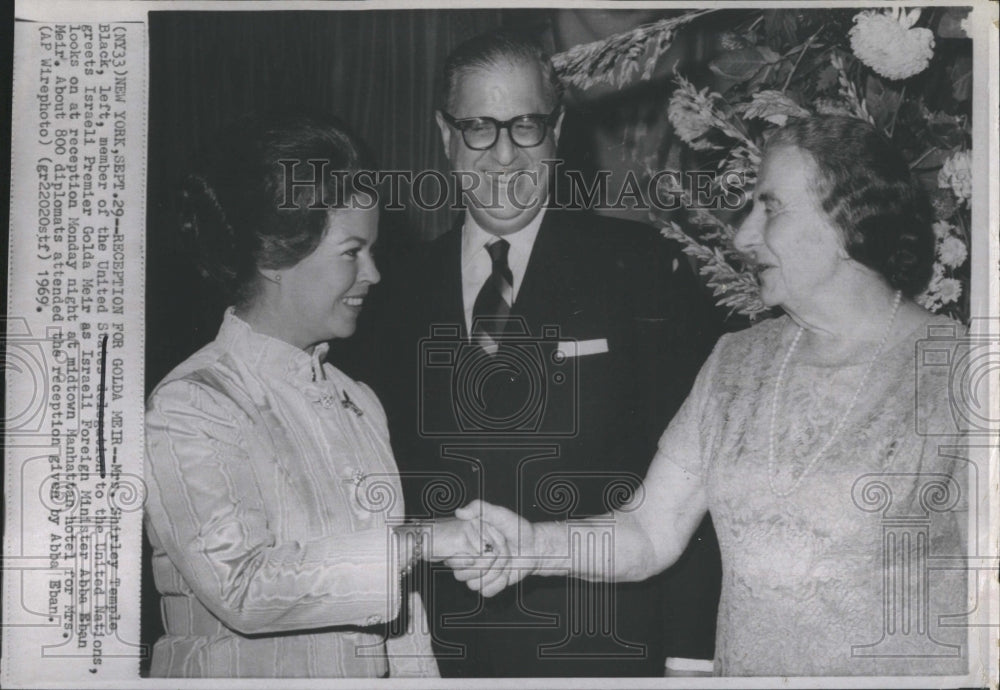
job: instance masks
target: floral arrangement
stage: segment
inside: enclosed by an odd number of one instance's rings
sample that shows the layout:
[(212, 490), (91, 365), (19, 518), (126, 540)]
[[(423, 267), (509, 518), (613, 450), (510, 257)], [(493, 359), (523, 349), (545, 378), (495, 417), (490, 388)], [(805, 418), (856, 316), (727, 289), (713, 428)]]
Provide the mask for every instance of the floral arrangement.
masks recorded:
[[(971, 52), (965, 8), (948, 7), (897, 9), (831, 9), (703, 10), (688, 12), (556, 56), (556, 66), (564, 80), (583, 89), (601, 82), (622, 88), (637, 74), (648, 79), (656, 62), (680, 31), (711, 31), (719, 50), (709, 64), (718, 92), (676, 74), (666, 113), (675, 135), (687, 145), (690, 169), (716, 168), (722, 181), (730, 171), (742, 174), (749, 195), (768, 132), (794, 118), (817, 114), (842, 114), (864, 119), (880, 130), (905, 155), (916, 178), (928, 192), (934, 211), (937, 258), (931, 283), (917, 300), (928, 309), (968, 322), (969, 247), (971, 186)], [(685, 210), (681, 223), (672, 216), (654, 216), (664, 235), (678, 240), (697, 262), (719, 305), (751, 319), (766, 314), (753, 271), (733, 248), (735, 212), (698, 209), (682, 189), (663, 190), (679, 195)], [(648, 175), (664, 167), (665, 160), (643, 160)], [(700, 25), (711, 15), (711, 30)]]
[(612, 36), (606, 39), (576, 46), (565, 52), (553, 56), (554, 67), (565, 82), (586, 90), (597, 84), (610, 84), (619, 88), (631, 83), (636, 73), (641, 72), (641, 78), (649, 80), (659, 59), (670, 46), (676, 34), (681, 28), (699, 17), (710, 14), (712, 9), (690, 12), (639, 27), (627, 33)]

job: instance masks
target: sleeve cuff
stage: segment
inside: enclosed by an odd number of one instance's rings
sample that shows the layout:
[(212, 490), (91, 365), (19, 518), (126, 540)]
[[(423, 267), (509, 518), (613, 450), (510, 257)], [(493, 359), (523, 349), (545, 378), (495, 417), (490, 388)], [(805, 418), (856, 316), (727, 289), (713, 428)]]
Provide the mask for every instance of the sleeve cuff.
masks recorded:
[(688, 672), (704, 672), (711, 673), (714, 669), (714, 661), (712, 660), (671, 657), (667, 657), (665, 663), (665, 668), (675, 671)]

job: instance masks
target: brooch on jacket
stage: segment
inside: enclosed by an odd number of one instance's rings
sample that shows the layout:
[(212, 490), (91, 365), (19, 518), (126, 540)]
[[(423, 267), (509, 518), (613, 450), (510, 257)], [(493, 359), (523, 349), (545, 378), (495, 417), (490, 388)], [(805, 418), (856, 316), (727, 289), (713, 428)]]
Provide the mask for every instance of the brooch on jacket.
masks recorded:
[(329, 409), (335, 406), (338, 402), (345, 409), (351, 410), (357, 417), (361, 417), (365, 412), (353, 402), (346, 391), (344, 391), (342, 399), (338, 401), (334, 395), (327, 394), (320, 397), (317, 402), (322, 405), (325, 409)]

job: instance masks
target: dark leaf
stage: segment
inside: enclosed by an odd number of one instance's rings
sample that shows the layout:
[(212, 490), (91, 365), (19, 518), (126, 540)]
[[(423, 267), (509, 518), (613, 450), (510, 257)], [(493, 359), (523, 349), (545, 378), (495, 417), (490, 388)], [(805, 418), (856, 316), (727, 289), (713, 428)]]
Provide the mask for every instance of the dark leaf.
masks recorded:
[(951, 155), (951, 150), (943, 149), (938, 148), (923, 157), (918, 164), (914, 171), (932, 171), (934, 176), (935, 184), (937, 171)]
[(967, 137), (965, 123), (962, 118), (939, 112), (932, 112), (927, 115), (926, 120), (927, 130), (938, 145), (950, 148), (960, 147)]
[(777, 61), (781, 57), (767, 47), (757, 47), (730, 51), (723, 53), (710, 62), (709, 67), (715, 74), (739, 83), (750, 79), (764, 67)]
[(838, 71), (832, 65), (828, 65), (819, 71), (815, 78), (815, 88), (818, 93), (824, 92), (838, 85)]
[(948, 73), (952, 86), (952, 92), (955, 99), (959, 101), (966, 101), (971, 97), (972, 83), (972, 62), (970, 57), (964, 56), (959, 56), (952, 65), (949, 66)]
[(878, 78), (870, 74), (866, 81), (865, 94), (868, 110), (874, 118), (878, 126), (884, 128), (891, 122), (901, 100), (901, 93), (887, 86)]
[(748, 92), (752, 93), (755, 92), (763, 85), (780, 81), (780, 77), (774, 74), (775, 65), (767, 65), (764, 69), (759, 71), (747, 84)]
[(757, 50), (763, 60), (770, 64), (776, 63), (782, 58), (779, 54), (773, 50), (765, 46), (757, 47)]
[(766, 10), (763, 12), (765, 32), (769, 42), (774, 45), (793, 43), (796, 39), (798, 20), (794, 11), (788, 10)]
[(916, 172), (914, 175), (915, 180), (925, 192), (929, 195), (933, 194), (936, 189), (938, 189), (937, 170), (921, 170), (920, 172)]
[(961, 26), (962, 21), (966, 18), (971, 8), (953, 7), (945, 9), (942, 15), (936, 31), (937, 36), (944, 38), (969, 38)]
[(725, 31), (720, 37), (720, 42), (723, 49), (728, 50), (737, 50), (751, 48), (755, 45), (755, 42), (746, 36), (733, 31)]

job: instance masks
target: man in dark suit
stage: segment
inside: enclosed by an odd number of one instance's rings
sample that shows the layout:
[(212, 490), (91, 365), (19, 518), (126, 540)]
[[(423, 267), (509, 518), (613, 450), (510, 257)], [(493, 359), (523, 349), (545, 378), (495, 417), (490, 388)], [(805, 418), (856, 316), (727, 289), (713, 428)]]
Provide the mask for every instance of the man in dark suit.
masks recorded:
[[(561, 87), (548, 57), (533, 42), (498, 32), (466, 42), (449, 57), (445, 69), (446, 93), (436, 118), (447, 154), (464, 192), (467, 209), (453, 229), (417, 252), (397, 279), (395, 322), (387, 330), (401, 347), (390, 366), (371, 378), (387, 409), (395, 455), (403, 476), (408, 514), (415, 520), (447, 515), (476, 497), (510, 508), (535, 521), (599, 515), (623, 504), (641, 483), (661, 432), (684, 398), (711, 343), (712, 330), (698, 286), (679, 250), (643, 225), (556, 207), (551, 201), (551, 169), (562, 124)], [(440, 668), (444, 676), (662, 676), (665, 655), (711, 659), (720, 567), (710, 526), (685, 560), (663, 576), (635, 584), (594, 584), (566, 578), (530, 578), (488, 600), (471, 591), (444, 567), (423, 571), (422, 578)]]

